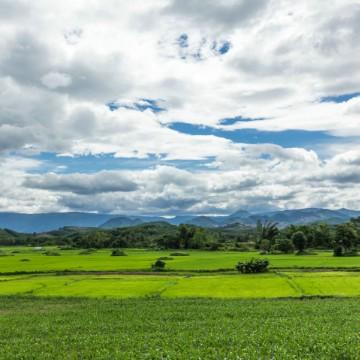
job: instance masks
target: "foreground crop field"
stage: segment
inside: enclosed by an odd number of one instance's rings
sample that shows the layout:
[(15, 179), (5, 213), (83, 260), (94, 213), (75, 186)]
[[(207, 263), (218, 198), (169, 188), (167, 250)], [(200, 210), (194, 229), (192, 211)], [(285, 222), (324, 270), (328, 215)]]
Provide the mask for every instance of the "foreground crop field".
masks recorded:
[(360, 296), (360, 273), (346, 272), (315, 272), (311, 273), (297, 272), (279, 272), (257, 275), (203, 275), (199, 276), (143, 275), (73, 275), (69, 276), (37, 275), (7, 276), (0, 277), (0, 295), (23, 295), (46, 296), (79, 297), (108, 297), (112, 298), (151, 297), (176, 298), (183, 297), (244, 298), (276, 298), (314, 296)]
[[(99, 250), (93, 253), (80, 256), (81, 250), (74, 250), (58, 251), (61, 256), (45, 256), (42, 251), (35, 251), (30, 248), (1, 248), (9, 256), (0, 256), (0, 274), (20, 272), (28, 272), (71, 271), (148, 271), (152, 263), (159, 257), (169, 257), (171, 251), (156, 251), (125, 249), (128, 256), (116, 257), (110, 256), (110, 250)], [(320, 252), (316, 255), (299, 256), (295, 255), (275, 255), (261, 256), (256, 252), (188, 251), (189, 256), (177, 256), (166, 262), (166, 269), (176, 271), (203, 271), (234, 270), (236, 263), (254, 257), (265, 257), (269, 259), (271, 268), (283, 269), (288, 268), (360, 268), (360, 257), (333, 257), (331, 252)]]
[(153, 299), (109, 300), (85, 299), (0, 297), (0, 359), (188, 359), (302, 359), (360, 359), (360, 312), (359, 301), (354, 299), (266, 300)]
[(59, 256), (49, 256), (30, 248), (3, 248), (0, 257), (0, 359), (207, 359), (360, 359), (360, 262), (358, 257), (335, 258), (329, 251), (307, 256), (285, 255), (267, 256), (271, 265), (270, 272), (262, 274), (238, 274), (234, 268), (236, 262), (260, 256), (256, 253), (189, 251), (189, 256), (173, 256), (165, 262), (168, 272), (150, 273), (150, 265), (160, 257), (169, 257), (171, 251), (126, 250), (127, 256), (110, 257), (110, 250), (100, 250), (83, 256), (83, 250), (50, 250), (58, 252)]

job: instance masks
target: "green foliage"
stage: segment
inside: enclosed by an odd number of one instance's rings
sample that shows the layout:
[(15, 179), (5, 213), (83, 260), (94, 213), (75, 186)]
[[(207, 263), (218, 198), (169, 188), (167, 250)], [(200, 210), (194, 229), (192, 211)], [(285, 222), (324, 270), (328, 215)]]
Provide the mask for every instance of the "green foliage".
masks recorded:
[(336, 245), (334, 248), (334, 256), (339, 257), (344, 256), (345, 252), (344, 247), (340, 245)]
[(169, 256), (187, 256), (191, 255), (189, 253), (181, 252), (174, 252), (169, 254), (171, 255)]
[(298, 254), (302, 254), (304, 251), (306, 247), (307, 241), (305, 234), (301, 231), (298, 231), (293, 234), (291, 239), (295, 247), (298, 251)]
[(165, 261), (161, 260), (162, 259), (157, 259), (154, 264), (151, 265), (152, 272), (153, 271), (162, 271), (164, 270), (166, 265)]
[(288, 239), (277, 239), (274, 245), (272, 246), (271, 251), (273, 254), (274, 252), (275, 251), (280, 253), (289, 254), (290, 254), (294, 252), (294, 245), (292, 241)]
[(270, 240), (266, 239), (264, 239), (260, 241), (259, 247), (260, 251), (264, 253), (268, 253), (269, 252), (271, 247), (271, 243)]
[(242, 252), (248, 252), (252, 250), (252, 248), (248, 245), (250, 244), (237, 242), (235, 244), (235, 248), (232, 250)]
[(236, 266), (236, 268), (239, 272), (247, 274), (252, 273), (262, 273), (268, 271), (269, 261), (266, 259), (257, 259), (253, 258), (249, 261), (243, 262), (239, 262)]
[[(271, 245), (262, 252), (277, 251), (281, 250), (270, 249), (275, 245), (277, 238), (286, 239), (291, 239), (292, 235), (298, 231), (302, 231), (306, 235), (308, 247), (312, 248), (333, 249), (335, 234), (335, 226), (323, 224), (297, 225), (292, 225), (279, 230), (276, 223), (266, 222), (259, 222), (257, 228), (239, 224), (228, 225), (223, 227), (209, 228), (205, 229), (198, 226), (184, 224), (177, 226), (164, 222), (155, 222), (114, 229), (101, 229), (89, 228), (67, 227), (41, 234), (22, 234), (7, 230), (0, 230), (0, 246), (24, 245), (43, 246), (48, 244), (60, 246), (64, 250), (91, 248), (142, 248), (165, 249), (193, 249), (224, 250), (238, 248), (240, 244), (256, 244), (256, 248), (259, 248), (261, 240), (269, 240)], [(360, 234), (360, 222), (351, 221), (358, 234)]]
[(111, 253), (111, 256), (127, 256), (127, 255), (123, 250), (116, 248), (118, 249), (113, 249)]
[(266, 221), (263, 223), (258, 223), (258, 231), (260, 236), (260, 240), (266, 239), (270, 241), (272, 243), (275, 238), (279, 233), (279, 230), (277, 226), (279, 224), (270, 221)]
[[(348, 255), (352, 256), (356, 255), (357, 251), (357, 245), (359, 241), (359, 236), (356, 228), (354, 222), (348, 222), (350, 223), (340, 224), (336, 226), (335, 240), (334, 243), (334, 256), (343, 256)], [(342, 251), (339, 251), (341, 247)]]

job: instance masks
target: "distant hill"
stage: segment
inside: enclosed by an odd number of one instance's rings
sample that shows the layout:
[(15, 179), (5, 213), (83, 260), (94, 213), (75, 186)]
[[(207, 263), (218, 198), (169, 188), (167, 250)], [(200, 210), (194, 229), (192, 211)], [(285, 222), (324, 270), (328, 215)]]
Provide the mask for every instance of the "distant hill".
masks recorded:
[(201, 227), (210, 228), (219, 226), (219, 224), (214, 217), (202, 216), (197, 216), (185, 222), (188, 224), (195, 225)]
[(59, 229), (59, 228), (67, 226), (84, 227), (97, 227), (113, 217), (113, 215), (88, 213), (75, 212), (61, 213), (51, 213), (29, 214), (5, 212), (0, 213), (0, 228), (5, 228), (21, 232), (31, 233), (34, 232), (42, 232)]
[(14, 231), (26, 233), (51, 231), (66, 227), (75, 227), (84, 228), (99, 227), (105, 229), (110, 229), (128, 227), (149, 223), (160, 222), (165, 222), (172, 225), (189, 224), (209, 228), (213, 228), (227, 226), (233, 224), (240, 224), (250, 226), (255, 226), (258, 221), (268, 221), (277, 222), (281, 228), (291, 224), (306, 224), (320, 222), (331, 224), (336, 224), (348, 221), (351, 217), (360, 217), (360, 211), (345, 209), (332, 210), (319, 208), (306, 208), (304, 209), (297, 209), (267, 212), (252, 214), (248, 211), (242, 210), (237, 211), (227, 216), (206, 216), (184, 215), (168, 218), (157, 216), (135, 216), (100, 214), (75, 212), (63, 213), (24, 214), (20, 213), (0, 213), (0, 228), (10, 229)]
[(107, 221), (99, 227), (101, 228), (106, 229), (118, 228), (127, 227), (138, 225), (144, 223), (141, 219), (124, 216), (120, 216), (111, 219)]
[(158, 217), (154, 216), (155, 217), (147, 216), (129, 216), (121, 215), (119, 216), (115, 216), (99, 226), (100, 228), (107, 229), (120, 228), (134, 226), (147, 223), (166, 222), (167, 222), (165, 218), (161, 217)]
[(280, 226), (286, 226), (290, 224), (307, 224), (311, 223), (322, 222), (330, 224), (336, 224), (345, 222), (349, 220), (350, 218), (360, 216), (360, 211), (356, 211), (343, 209), (337, 210), (333, 210), (317, 208), (308, 208), (304, 209), (288, 210), (271, 212), (255, 215), (250, 216), (250, 221), (255, 222), (259, 220), (266, 220), (276, 222), (278, 222)]

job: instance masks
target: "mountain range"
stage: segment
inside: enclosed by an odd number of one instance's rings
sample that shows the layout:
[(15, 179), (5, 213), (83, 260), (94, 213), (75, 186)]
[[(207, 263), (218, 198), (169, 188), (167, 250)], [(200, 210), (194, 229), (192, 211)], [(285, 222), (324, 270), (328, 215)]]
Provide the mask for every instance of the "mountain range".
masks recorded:
[(178, 225), (182, 223), (195, 225), (209, 228), (225, 226), (237, 223), (253, 226), (259, 221), (268, 221), (277, 222), (281, 228), (290, 224), (306, 224), (318, 222), (322, 222), (330, 224), (335, 224), (345, 222), (351, 218), (360, 216), (360, 211), (345, 209), (332, 210), (319, 208), (306, 208), (304, 209), (297, 209), (256, 213), (251, 213), (245, 210), (240, 210), (230, 215), (218, 216), (204, 216), (184, 215), (172, 217), (171, 218), (158, 216), (133, 216), (74, 212), (60, 213), (49, 213), (29, 214), (6, 212), (0, 213), (0, 228), (5, 228), (21, 232), (31, 233), (36, 232), (43, 232), (53, 230), (67, 226), (82, 227), (97, 227), (107, 229), (132, 226), (152, 222), (166, 222), (174, 225)]

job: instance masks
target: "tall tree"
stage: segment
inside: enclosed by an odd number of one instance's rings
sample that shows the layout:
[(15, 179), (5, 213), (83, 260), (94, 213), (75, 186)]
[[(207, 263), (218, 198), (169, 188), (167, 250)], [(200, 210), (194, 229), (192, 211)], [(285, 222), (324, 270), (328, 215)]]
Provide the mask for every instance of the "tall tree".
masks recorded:
[(305, 235), (302, 231), (298, 231), (292, 235), (292, 241), (295, 247), (298, 251), (298, 253), (301, 253), (305, 251), (306, 245), (307, 240)]

